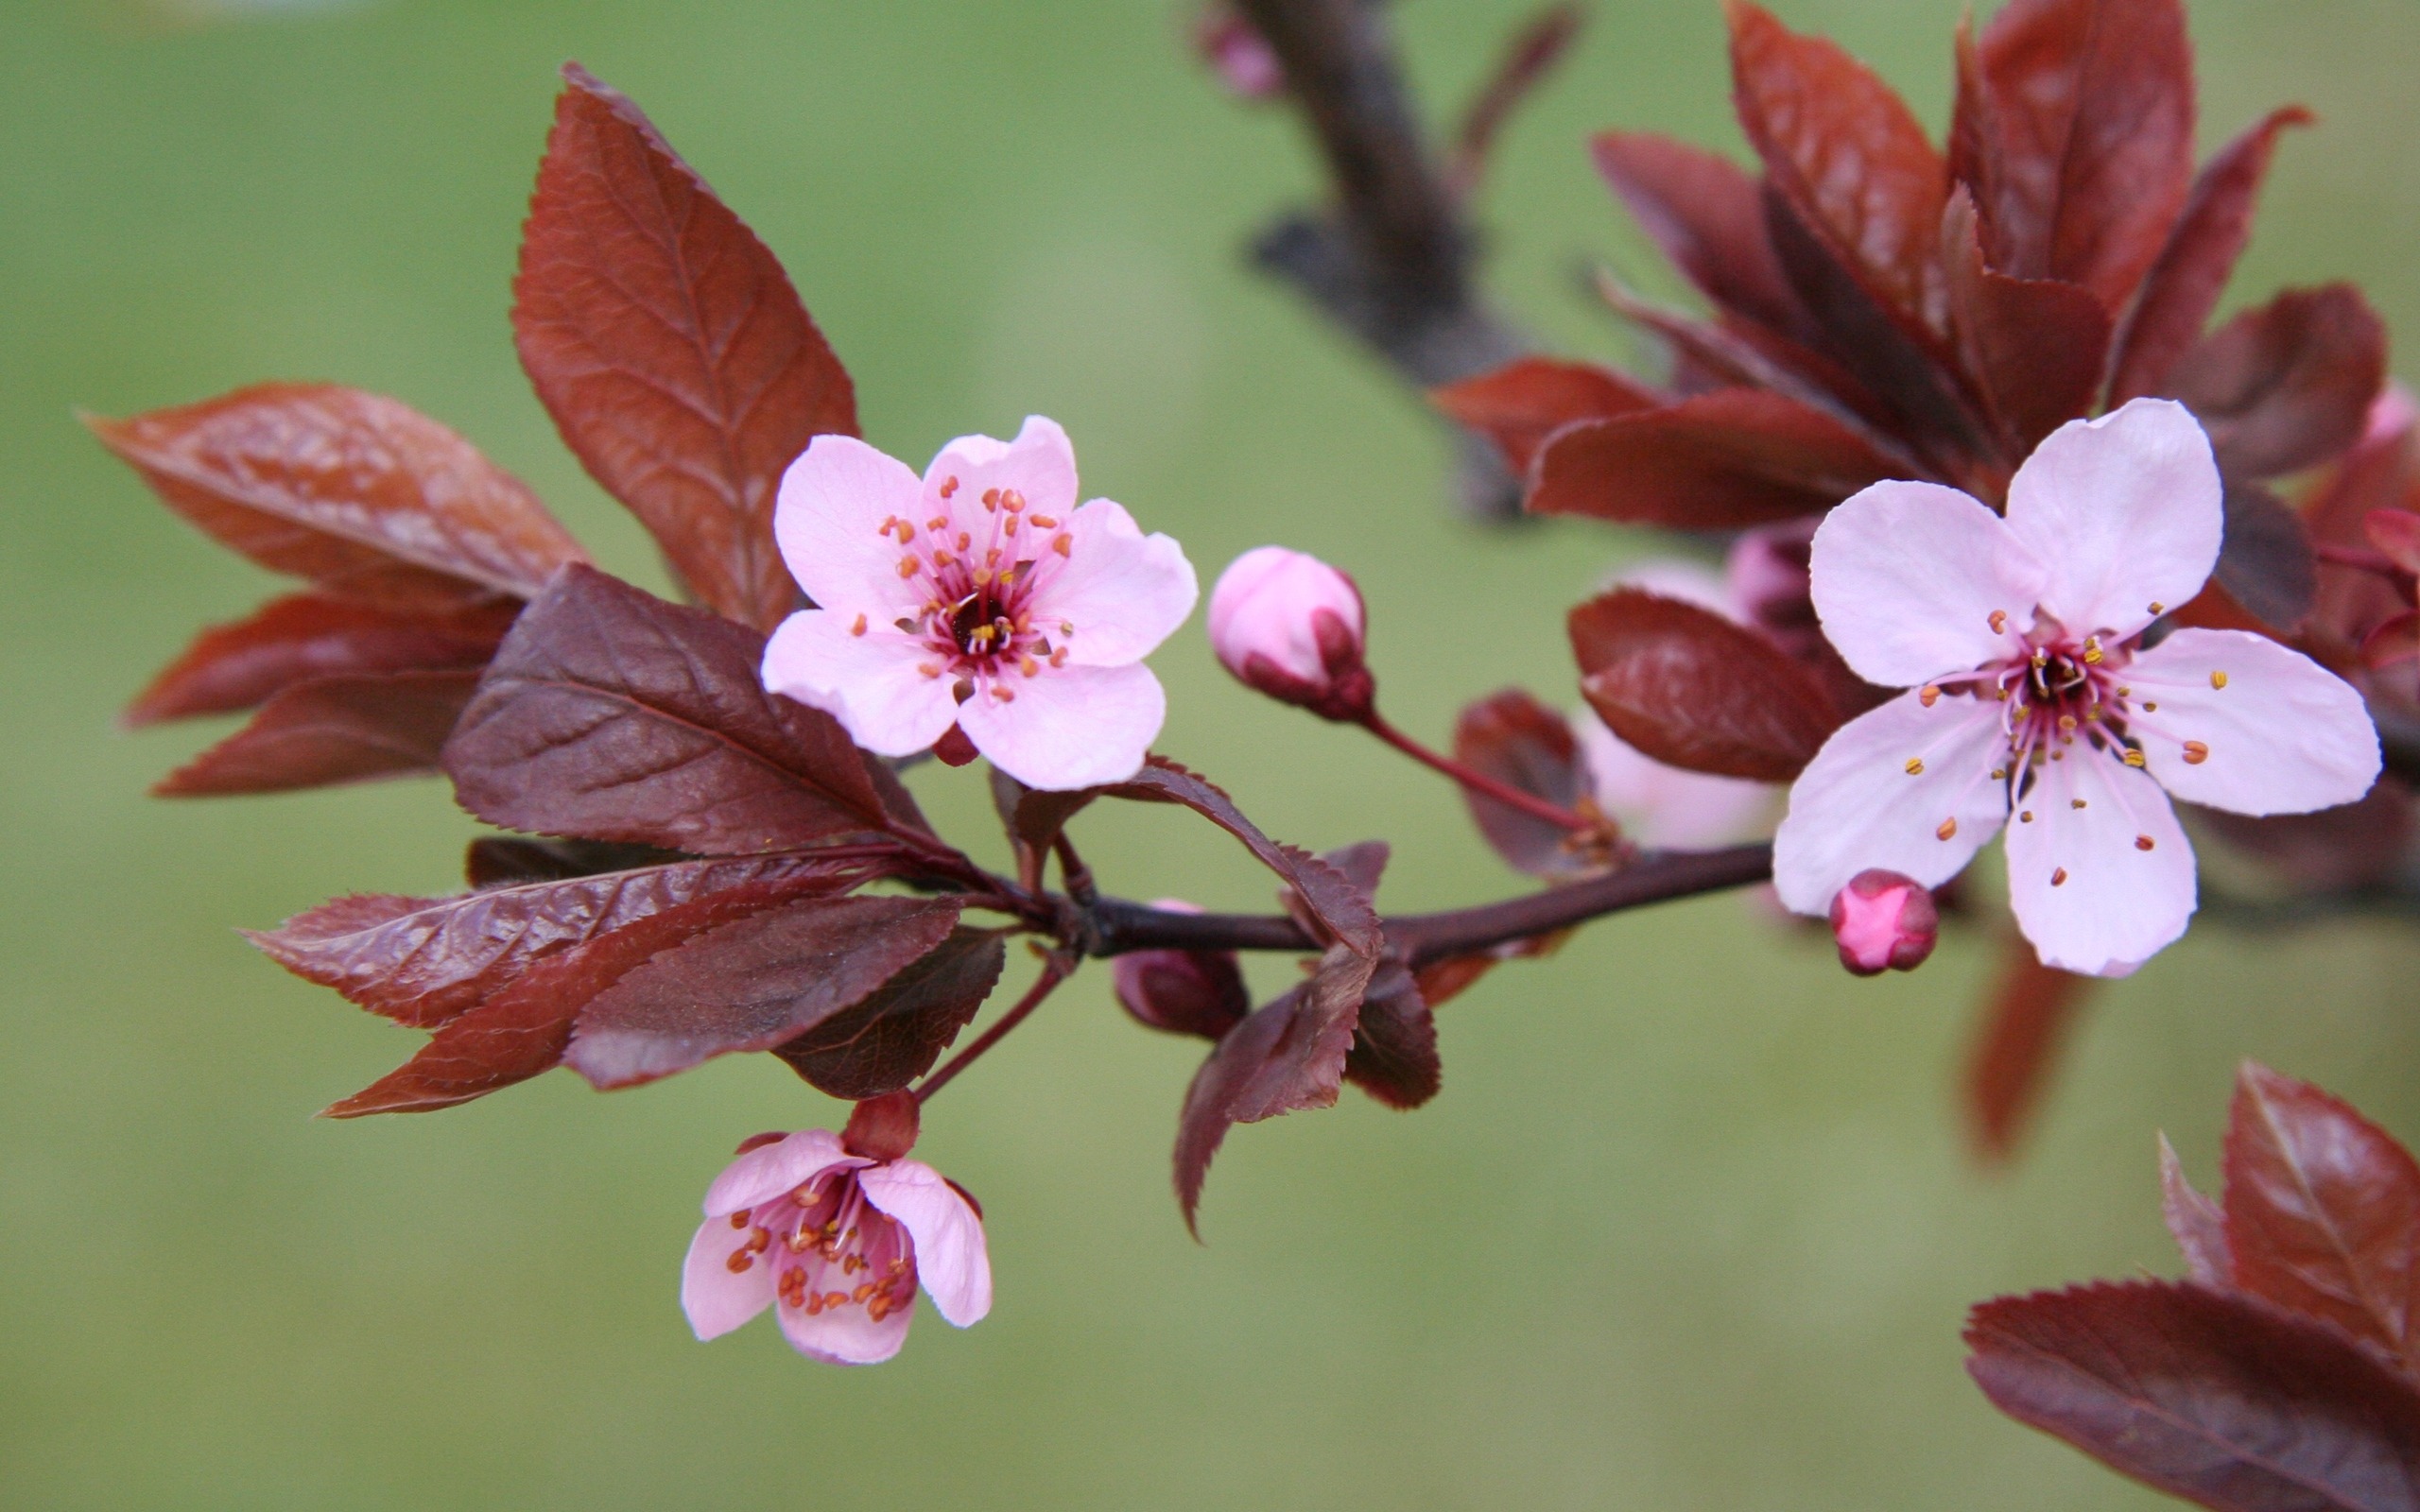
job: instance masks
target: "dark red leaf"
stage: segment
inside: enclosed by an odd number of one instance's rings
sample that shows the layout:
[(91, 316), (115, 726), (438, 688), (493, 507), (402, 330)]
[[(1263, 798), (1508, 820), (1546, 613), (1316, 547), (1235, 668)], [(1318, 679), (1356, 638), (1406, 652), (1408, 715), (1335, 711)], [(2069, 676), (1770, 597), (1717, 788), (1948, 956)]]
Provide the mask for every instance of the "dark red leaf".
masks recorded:
[(449, 610), (404, 611), (313, 593), (272, 599), (247, 619), (208, 628), (132, 702), (123, 717), (129, 727), (250, 709), (295, 684), (324, 677), (409, 671), (476, 671), (485, 666), (520, 610), (518, 601), (499, 600)]
[(2026, 1131), (2044, 1093), (2074, 1020), (2096, 980), (2041, 965), (2030, 944), (2012, 935), (2002, 941), (1999, 974), (1966, 1064), (1962, 1086), (1964, 1110), (1977, 1152), (1986, 1160), (2007, 1160)]
[(2282, 293), (2267, 305), (2244, 312), (2199, 344), (2179, 367), (2169, 392), (2188, 405), (2209, 432), (2222, 469), (2231, 479), (2252, 481), (2289, 474), (2328, 460), (2354, 445), (2363, 434), (2372, 404), (2385, 384), (2387, 345), (2384, 326), (2357, 288), (2342, 284)]
[(1577, 421), (1608, 419), (1664, 404), (1668, 399), (1621, 375), (1593, 365), (1526, 356), (1502, 368), (1431, 391), (1431, 400), (1443, 413), (1495, 441), (1516, 474), (1526, 472), (1549, 434)]
[(1823, 511), (1874, 482), (1895, 474), (1892, 465), (1843, 424), (1806, 405), (1773, 393), (1738, 387), (1700, 395), (1672, 405), (1598, 422), (1576, 424), (1556, 434), (1540, 452), (1533, 468), (1528, 507), (1537, 513), (1568, 514), (1686, 529), (1739, 529)]
[(201, 404), (114, 421), (88, 418), (86, 422), (111, 450), (138, 470), (171, 507), (216, 540), (270, 570), (306, 578), (349, 601), (412, 610), (447, 609), (499, 593), (527, 598), (561, 565), (588, 558), (521, 482), (495, 466), (458, 434), (392, 399), (336, 386), (272, 384), (251, 387)]
[(565, 1062), (601, 1090), (659, 1079), (726, 1053), (768, 1050), (799, 1037), (862, 1001), (905, 968), (938, 948), (955, 927), (962, 905), (954, 900), (867, 897), (799, 902), (746, 918), (692, 938), (621, 979), (583, 1006)]
[(1001, 931), (959, 928), (927, 955), (905, 968), (859, 1004), (828, 1019), (803, 1036), (776, 1047), (775, 1053), (815, 1087), (832, 1096), (865, 1100), (901, 1090), (925, 1074), (977, 1013), (996, 985), (1004, 968), (1006, 952)]
[(1939, 275), (1936, 249), (1948, 180), (1945, 163), (1898, 94), (1862, 64), (1828, 40), (1792, 33), (1765, 10), (1743, 0), (1727, 0), (1736, 103), (1747, 137), (1765, 161), (1772, 182), (1856, 259), (1859, 267), (1899, 309), (1921, 316), (1937, 306)]
[(2013, 0), (1985, 29), (1978, 46), (1962, 46), (1957, 171), (1975, 189), (1990, 264), (1996, 270), (2024, 280), (2052, 279), (2087, 287), (2113, 313), (2123, 310), (2165, 245), (2190, 191), (2194, 169), (2195, 111), (2190, 47), (2180, 0)]
[(2100, 391), (2111, 337), (2111, 318), (2092, 293), (2070, 284), (2015, 279), (1992, 270), (1985, 264), (1971, 197), (1962, 188), (1954, 198), (1944, 221), (1942, 252), (1947, 271), (1950, 320), (1961, 356), (2004, 432), (2013, 455), (2025, 455), (2058, 426), (2089, 413)]
[(1198, 1234), (1194, 1217), (1208, 1168), (1230, 1127), (1296, 1110), (1333, 1106), (1355, 1035), (1358, 1008), (1376, 964), (1374, 955), (1340, 947), (1329, 951), (1312, 978), (1251, 1015), (1222, 1038), (1192, 1080), (1183, 1108), (1174, 1156), (1175, 1186), (1188, 1228)]
[(1609, 130), (1591, 139), (1597, 167), (1662, 250), (1715, 305), (1786, 335), (1804, 335), (1807, 318), (1770, 243), (1758, 184), (1750, 175), (1721, 156), (1667, 137)]
[(485, 836), (472, 841), (465, 850), (465, 879), (470, 886), (481, 889), (532, 883), (563, 881), (609, 872), (631, 870), (689, 859), (681, 853), (654, 847), (615, 843), (511, 836)]
[(2420, 574), (2420, 515), (2395, 508), (2377, 508), (2368, 511), (2363, 520), (2364, 535), (2374, 547), (2406, 573)]
[(1478, 953), (1446, 957), (1423, 966), (1413, 975), (1423, 1000), (1434, 1010), (1469, 988), (1499, 964), (1514, 959), (1544, 958), (1560, 949), (1573, 931), (1562, 930), (1546, 935), (1510, 941)]
[[(1457, 721), (1454, 743), (1455, 759), (1485, 774), (1568, 810), (1589, 794), (1582, 754), (1566, 719), (1520, 689), (1507, 689), (1467, 706)], [(1489, 843), (1512, 868), (1539, 877), (1566, 878), (1600, 868), (1603, 860), (1572, 848), (1570, 832), (1468, 790), (1464, 796), (1476, 823)]]
[(2187, 1261), (2189, 1279), (2204, 1285), (2232, 1290), (2234, 1270), (2221, 1207), (2191, 1186), (2172, 1147), (2162, 1133), (2158, 1143), (2162, 1190), (2162, 1217)]
[(771, 253), (671, 149), (634, 103), (569, 64), (524, 233), (512, 319), (520, 360), (568, 445), (601, 485), (640, 517), (683, 581), (708, 606), (768, 632), (796, 606), (797, 589), (776, 552), (770, 524), (779, 475), (818, 433), (856, 434), (853, 387)]
[(2224, 493), (2224, 535), (2214, 578), (2238, 604), (2274, 630), (2290, 633), (2298, 629), (2309, 615), (2318, 593), (2317, 560), (2300, 516), (2269, 490), (2252, 483), (2230, 482)]
[(2196, 836), (2205, 832), (2258, 861), (2273, 875), (2296, 891), (2322, 894), (2389, 885), (2403, 868), (2416, 827), (2411, 790), (2392, 779), (2380, 782), (2358, 802), (2310, 814), (2252, 816), (2204, 809), (2192, 810)]
[(1390, 958), (1380, 964), (1369, 984), (1359, 1010), (1353, 1043), (1345, 1060), (1343, 1075), (1383, 1105), (1399, 1110), (1420, 1107), (1435, 1096), (1443, 1084), (1435, 1018), (1415, 979), (1400, 961)]
[(2420, 1506), (2420, 1395), (2332, 1330), (2247, 1297), (2178, 1283), (2138, 1281), (1996, 1299), (1975, 1308), (1966, 1330), (1969, 1372), (1999, 1409), (2161, 1490), (2223, 1512), (2411, 1512)]
[(464, 671), (329, 677), (291, 685), (269, 699), (245, 727), (166, 777), (152, 789), (156, 797), (194, 797), (278, 792), (436, 770), (441, 751), (478, 683), (478, 673)]
[(782, 888), (759, 885), (714, 894), (655, 913), (537, 964), (491, 1000), (447, 1022), (410, 1061), (372, 1087), (327, 1108), (322, 1116), (351, 1117), (378, 1112), (424, 1111), (453, 1106), (540, 1074), (562, 1061), (576, 1017), (585, 1004), (659, 954), (708, 930), (785, 902)]
[(2240, 1073), (2224, 1147), (2226, 1228), (2237, 1287), (2300, 1312), (2325, 1318), (2412, 1366), (2420, 1363), (2414, 1333), (2420, 1333), (2420, 1167), (2394, 1140), (2336, 1097), (2248, 1061)]
[(1636, 589), (1606, 593), (1571, 610), (1567, 627), (1582, 676), (1582, 693), (1613, 732), (1655, 760), (1690, 770), (1773, 782), (1791, 781), (1841, 720), (1812, 673), (1760, 636), (1705, 610)]
[(862, 857), (836, 858), (793, 855), (682, 863), (489, 889), (450, 898), (342, 898), (248, 937), (265, 953), (299, 976), (333, 988), (360, 1006), (415, 1027), (435, 1027), (494, 995), (538, 962), (661, 912), (738, 887), (780, 901), (836, 896), (879, 873), (879, 864)]
[(2128, 318), (2112, 369), (2109, 402), (2114, 407), (2135, 398), (2162, 392), (2178, 362), (2199, 342), (2248, 241), (2257, 198), (2282, 131), (2315, 120), (2309, 112), (2298, 106), (2279, 110), (2234, 142), (2204, 166), (2169, 242), (2145, 280), (2137, 301)]
[(829, 715), (768, 693), (759, 680), (763, 638), (731, 620), (662, 601), (601, 573), (576, 567), (558, 576), (524, 614), (502, 646), (443, 755), (461, 804), (479, 817), (512, 830), (656, 845), (705, 854), (743, 854), (801, 846), (843, 833), (884, 829), (887, 816), (864, 758)]

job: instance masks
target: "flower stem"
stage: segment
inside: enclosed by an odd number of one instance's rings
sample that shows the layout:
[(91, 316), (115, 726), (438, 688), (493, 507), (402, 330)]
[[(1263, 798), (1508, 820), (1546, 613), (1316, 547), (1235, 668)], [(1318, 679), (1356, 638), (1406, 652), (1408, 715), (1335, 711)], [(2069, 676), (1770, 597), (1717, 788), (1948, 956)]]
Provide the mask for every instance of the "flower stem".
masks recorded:
[(2381, 553), (2325, 542), (2316, 542), (2312, 548), (2316, 559), (2329, 564), (2369, 573), (2391, 579), (2398, 579), (2407, 576), (2397, 564)]
[(1599, 829), (1602, 821), (1592, 820), (1533, 794), (1528, 793), (1423, 746), (1392, 725), (1373, 708), (1361, 720), (1363, 728), (1397, 750), (1428, 766), (1472, 791), (1547, 823), (1574, 832)]
[(1019, 1025), (1037, 1009), (1052, 991), (1072, 973), (1074, 963), (1055, 952), (1046, 955), (1044, 971), (1019, 1002), (956, 1057), (929, 1075), (913, 1092), (920, 1106)]

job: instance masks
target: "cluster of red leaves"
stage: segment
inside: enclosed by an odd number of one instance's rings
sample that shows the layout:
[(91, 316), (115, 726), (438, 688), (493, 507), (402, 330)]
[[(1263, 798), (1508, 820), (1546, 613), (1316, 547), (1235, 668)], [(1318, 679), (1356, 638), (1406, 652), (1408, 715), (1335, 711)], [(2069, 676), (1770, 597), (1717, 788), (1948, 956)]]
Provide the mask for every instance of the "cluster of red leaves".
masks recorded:
[(1987, 1301), (1975, 1309), (1966, 1331), (1970, 1371), (1996, 1405), (2143, 1482), (2220, 1512), (2378, 1512), (2420, 1506), (2420, 1167), (2400, 1144), (2337, 1098), (2260, 1066), (2245, 1065), (2224, 1141), (2222, 1202), (2195, 1192), (2162, 1141), (2163, 1213), (2187, 1262), (2187, 1280), (2108, 1283)]

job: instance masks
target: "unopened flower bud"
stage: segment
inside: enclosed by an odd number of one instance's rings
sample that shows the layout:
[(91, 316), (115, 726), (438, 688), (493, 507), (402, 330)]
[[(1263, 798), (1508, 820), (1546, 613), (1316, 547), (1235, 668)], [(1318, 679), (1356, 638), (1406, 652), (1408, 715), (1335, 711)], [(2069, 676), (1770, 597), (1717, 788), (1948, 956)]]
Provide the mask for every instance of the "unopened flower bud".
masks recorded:
[(1877, 868), (1859, 873), (1837, 894), (1830, 909), (1830, 921), (1843, 966), (1854, 974), (1872, 977), (1887, 970), (1912, 971), (1929, 957), (1938, 939), (1938, 911), (1930, 891), (1904, 875)]
[(852, 1155), (877, 1160), (902, 1160), (914, 1148), (920, 1130), (920, 1106), (914, 1094), (902, 1091), (857, 1102), (840, 1138), (843, 1148)]
[(1227, 89), (1238, 98), (1257, 102), (1272, 99), (1283, 94), (1287, 85), (1281, 62), (1259, 33), (1222, 0), (1215, 0), (1201, 10), (1192, 28), (1195, 49)]
[(1375, 684), (1363, 663), (1366, 615), (1358, 590), (1348, 576), (1310, 556), (1272, 545), (1246, 552), (1227, 568), (1213, 591), (1207, 628), (1217, 656), (1233, 676), (1264, 694), (1340, 721), (1358, 720), (1369, 713)]
[[(1236, 954), (1228, 951), (1169, 950), (1137, 951), (1115, 957), (1111, 963), (1112, 986), (1118, 1002), (1138, 1023), (1160, 1031), (1217, 1040), (1250, 1012), (1250, 999)], [(1167, 912), (1200, 913), (1195, 906), (1178, 900), (1158, 900), (1152, 906)]]

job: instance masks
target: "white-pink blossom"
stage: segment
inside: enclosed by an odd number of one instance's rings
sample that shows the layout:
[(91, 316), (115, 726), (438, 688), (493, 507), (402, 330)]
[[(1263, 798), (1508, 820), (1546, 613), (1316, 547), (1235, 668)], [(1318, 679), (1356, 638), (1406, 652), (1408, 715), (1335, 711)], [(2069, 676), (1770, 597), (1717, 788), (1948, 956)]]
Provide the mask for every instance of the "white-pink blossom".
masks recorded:
[(788, 1343), (811, 1358), (842, 1365), (876, 1364), (897, 1354), (908, 1334), (920, 1282), (945, 1321), (964, 1329), (989, 1314), (993, 1282), (980, 1216), (966, 1197), (930, 1167), (907, 1158), (879, 1160), (849, 1153), (838, 1135), (813, 1128), (749, 1145), (712, 1184), (683, 1267), (683, 1306), (700, 1340), (711, 1339), (742, 1326), (771, 1305)]
[(2143, 399), (2097, 421), (2071, 422), (2047, 439), (2014, 478), (2005, 519), (1961, 491), (1913, 481), (1877, 484), (1833, 510), (1812, 542), (1812, 595), (1824, 632), (1851, 668), (1870, 682), (1912, 690), (1839, 730), (1797, 780), (1775, 845), (1775, 886), (1793, 911), (1822, 916), (1856, 874), (1878, 867), (1933, 886), (1954, 875), (2005, 825), (2012, 907), (2043, 963), (2089, 975), (2127, 971), (2181, 936), (2197, 902), (2194, 859), (2169, 799), (2252, 815), (2308, 812), (2360, 799), (2380, 769), (2378, 737), (2358, 692), (2302, 655), (2254, 633), (2180, 628), (2146, 649), (2143, 632), (2199, 592), (2215, 567), (2222, 532), (2222, 488), (2206, 435), (2182, 405)]
[(1073, 447), (1055, 421), (1032, 416), (1013, 441), (965, 436), (945, 445), (924, 475), (852, 437), (819, 436), (783, 476), (774, 525), (785, 561), (816, 606), (784, 622), (765, 651), (766, 686), (834, 715), (863, 748), (890, 757), (926, 750), (957, 726), (993, 765), (1032, 788), (1074, 789), (1124, 780), (1139, 768), (1166, 716), (1165, 693), (1143, 660), (1186, 619), (1199, 596), (1195, 575), (1177, 541), (1164, 534), (1144, 535), (1122, 506), (1102, 498), (1080, 505)]

